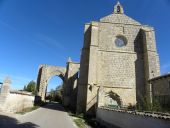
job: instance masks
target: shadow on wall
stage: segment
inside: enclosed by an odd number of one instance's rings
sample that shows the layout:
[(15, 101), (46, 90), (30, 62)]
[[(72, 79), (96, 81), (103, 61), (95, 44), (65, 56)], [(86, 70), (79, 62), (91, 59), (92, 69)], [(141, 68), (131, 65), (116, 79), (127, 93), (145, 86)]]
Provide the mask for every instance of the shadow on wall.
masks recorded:
[(69, 106), (72, 111), (76, 112), (77, 97), (78, 85), (77, 86), (78, 82), (78, 72), (77, 72), (71, 77), (70, 77), (68, 81), (69, 81), (70, 85), (70, 101)]
[(0, 128), (38, 128), (39, 126), (30, 122), (23, 123), (19, 123), (19, 121), (17, 119), (3, 115), (0, 115)]
[(142, 99), (145, 95), (145, 67), (144, 52), (144, 42), (142, 30), (140, 30), (135, 40), (134, 45), (134, 47), (135, 45), (134, 50), (137, 54), (137, 60), (135, 62), (135, 67), (136, 83), (136, 92), (137, 104), (141, 103), (142, 101)]

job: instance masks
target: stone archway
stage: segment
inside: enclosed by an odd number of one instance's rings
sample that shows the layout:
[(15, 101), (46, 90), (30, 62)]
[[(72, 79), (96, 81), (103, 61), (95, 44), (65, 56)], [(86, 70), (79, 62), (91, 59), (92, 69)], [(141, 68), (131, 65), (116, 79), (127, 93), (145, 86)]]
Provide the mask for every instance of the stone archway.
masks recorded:
[(116, 93), (112, 91), (110, 91), (106, 93), (105, 96), (105, 106), (116, 108), (120, 108), (122, 105), (122, 101), (119, 95)]
[(98, 107), (108, 107), (117, 108), (121, 108), (123, 106), (121, 97), (116, 93), (114, 91), (110, 90), (105, 90), (105, 87), (104, 89), (101, 85), (99, 89), (98, 88), (98, 92), (97, 96), (98, 95), (97, 97)]
[(41, 99), (41, 101), (45, 101), (45, 99), (46, 89), (48, 84), (48, 80), (52, 78), (53, 76), (57, 76), (61, 78), (63, 81), (63, 86), (65, 83), (65, 78), (66, 68), (62, 67), (55, 66), (45, 65), (40, 65), (39, 68), (37, 82), (37, 89), (36, 87), (37, 93), (37, 97), (38, 95)]

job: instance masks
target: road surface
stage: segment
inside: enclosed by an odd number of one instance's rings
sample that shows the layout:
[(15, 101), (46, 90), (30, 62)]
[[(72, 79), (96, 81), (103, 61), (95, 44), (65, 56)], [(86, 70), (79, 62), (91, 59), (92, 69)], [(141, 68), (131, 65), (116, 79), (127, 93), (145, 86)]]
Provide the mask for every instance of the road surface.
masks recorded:
[(77, 128), (72, 120), (64, 110), (62, 106), (60, 104), (56, 103), (49, 103), (49, 104), (36, 110), (31, 112), (24, 115), (18, 116), (17, 117), (15, 116), (4, 115), (0, 114), (0, 128)]

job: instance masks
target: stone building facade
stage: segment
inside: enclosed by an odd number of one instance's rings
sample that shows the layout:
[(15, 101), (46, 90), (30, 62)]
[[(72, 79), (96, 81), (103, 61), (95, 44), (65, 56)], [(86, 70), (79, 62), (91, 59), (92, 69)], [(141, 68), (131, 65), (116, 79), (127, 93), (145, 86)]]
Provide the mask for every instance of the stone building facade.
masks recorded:
[(140, 23), (125, 15), (122, 5), (118, 2), (114, 8), (114, 12), (107, 16), (100, 19), (100, 21), (96, 22), (87, 23), (85, 26), (84, 43), (81, 56), (80, 69), (80, 74), (78, 92), (77, 110), (81, 112), (84, 111), (89, 111), (94, 110), (91, 108), (95, 108), (97, 99), (97, 92), (98, 88), (102, 86), (105, 92), (109, 92), (112, 91), (118, 95), (119, 95), (122, 102), (122, 106), (134, 105), (138, 102), (140, 102), (140, 98), (144, 97), (146, 95), (150, 98), (150, 85), (148, 84), (148, 80), (156, 76), (160, 76), (159, 58), (156, 47), (155, 34), (154, 30), (152, 27), (140, 24)]
[(156, 47), (155, 34), (154, 28), (140, 23), (131, 18), (124, 14), (124, 10), (121, 4), (118, 2), (114, 7), (113, 13), (100, 19), (99, 21), (95, 21), (85, 24), (84, 35), (84, 42), (81, 55), (81, 59), (80, 64), (70, 61), (68, 61), (66, 68), (62, 67), (58, 67), (45, 65), (41, 65), (39, 69), (38, 77), (37, 81), (38, 85), (37, 89), (39, 95), (43, 101), (45, 96), (45, 92), (47, 85), (48, 81), (51, 77), (56, 75), (63, 79), (63, 89), (64, 87), (63, 101), (64, 105), (68, 106), (72, 106), (76, 109), (78, 113), (85, 112), (93, 113), (97, 105), (97, 97), (99, 91), (106, 93), (107, 97), (110, 94), (117, 96), (119, 100), (117, 103), (122, 106), (134, 105), (142, 99), (146, 95), (151, 101), (151, 85), (148, 80), (160, 75), (159, 55), (158, 55)]

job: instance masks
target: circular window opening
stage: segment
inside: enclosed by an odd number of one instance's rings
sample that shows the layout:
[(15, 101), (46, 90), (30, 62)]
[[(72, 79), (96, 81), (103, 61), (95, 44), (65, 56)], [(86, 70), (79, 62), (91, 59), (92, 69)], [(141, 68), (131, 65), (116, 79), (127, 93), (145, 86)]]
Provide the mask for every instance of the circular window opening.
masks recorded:
[(115, 43), (117, 47), (122, 47), (126, 45), (126, 41), (125, 37), (119, 36), (117, 36), (115, 40)]

